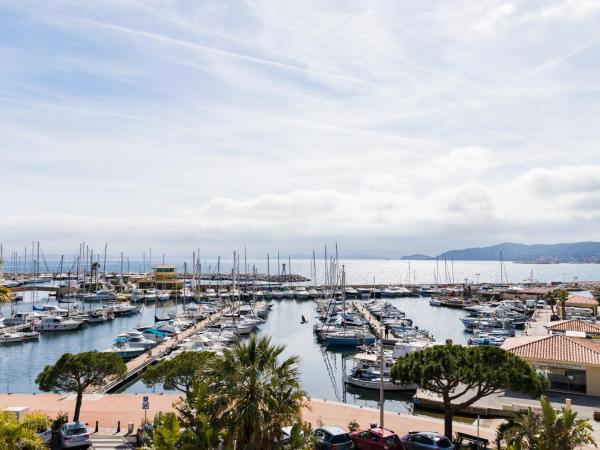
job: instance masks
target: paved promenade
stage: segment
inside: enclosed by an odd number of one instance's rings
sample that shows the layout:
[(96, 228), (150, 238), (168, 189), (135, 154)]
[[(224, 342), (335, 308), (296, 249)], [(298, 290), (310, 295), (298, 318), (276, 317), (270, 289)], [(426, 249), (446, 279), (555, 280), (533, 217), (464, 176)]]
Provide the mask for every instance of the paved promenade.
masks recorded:
[[(84, 397), (81, 418), (93, 429), (97, 420), (104, 435), (116, 429), (117, 421), (121, 421), (121, 430), (127, 430), (127, 423), (134, 423), (136, 428), (143, 420), (145, 414), (141, 407), (143, 394), (91, 394)], [(379, 421), (379, 414), (378, 410), (333, 402), (313, 399), (303, 413), (304, 419), (310, 421), (314, 428), (320, 422), (326, 425), (337, 425), (345, 429), (351, 420), (355, 420), (363, 427), (368, 427), (370, 423)], [(68, 412), (71, 416), (74, 409), (75, 395), (43, 394), (1, 394), (0, 399), (0, 409), (12, 406), (28, 407), (32, 410), (42, 410), (53, 418), (60, 412)], [(422, 430), (443, 432), (443, 420), (431, 417), (417, 416), (385, 412), (385, 426), (394, 430), (399, 434), (404, 434), (410, 431)], [(150, 408), (148, 412), (148, 418), (152, 418), (157, 411), (173, 411), (173, 403), (179, 399), (179, 395), (149, 395)], [(462, 423), (455, 423), (455, 430), (471, 434), (476, 434), (476, 426)], [(494, 429), (481, 426), (481, 436), (493, 440), (495, 435)]]

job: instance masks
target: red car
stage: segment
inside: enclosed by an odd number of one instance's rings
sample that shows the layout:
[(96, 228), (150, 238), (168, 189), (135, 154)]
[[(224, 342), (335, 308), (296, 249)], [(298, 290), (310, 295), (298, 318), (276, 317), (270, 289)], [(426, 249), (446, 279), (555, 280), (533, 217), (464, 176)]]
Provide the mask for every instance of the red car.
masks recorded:
[(353, 432), (350, 436), (358, 450), (406, 450), (400, 439), (393, 431), (383, 428), (371, 428), (373, 429)]

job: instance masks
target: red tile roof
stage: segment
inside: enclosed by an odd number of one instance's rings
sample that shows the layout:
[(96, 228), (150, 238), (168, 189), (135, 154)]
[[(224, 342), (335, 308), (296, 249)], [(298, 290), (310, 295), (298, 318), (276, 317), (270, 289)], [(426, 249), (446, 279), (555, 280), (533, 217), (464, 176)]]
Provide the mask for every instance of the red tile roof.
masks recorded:
[(502, 346), (502, 348), (524, 359), (556, 362), (561, 363), (600, 366), (600, 342), (584, 338), (569, 337), (561, 334), (546, 336), (533, 336), (529, 337), (523, 336), (515, 338), (508, 338)]
[(567, 306), (576, 306), (580, 305), (590, 307), (598, 306), (598, 301), (593, 298), (586, 297), (578, 295), (575, 295), (570, 297), (563, 303)]
[(549, 322), (546, 326), (547, 329), (553, 331), (560, 331), (564, 332), (569, 331), (575, 331), (584, 332), (588, 334), (600, 334), (600, 325), (586, 321), (580, 320), (563, 320), (559, 321)]

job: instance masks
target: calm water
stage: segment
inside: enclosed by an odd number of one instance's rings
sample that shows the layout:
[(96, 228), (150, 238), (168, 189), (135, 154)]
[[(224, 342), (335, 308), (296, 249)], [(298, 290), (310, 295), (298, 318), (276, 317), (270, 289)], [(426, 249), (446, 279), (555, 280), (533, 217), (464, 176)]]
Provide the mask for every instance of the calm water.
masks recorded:
[[(452, 282), (460, 283), (465, 280), (495, 283), (500, 281), (500, 261), (446, 261), (410, 261), (410, 272), (409, 261), (393, 260), (342, 260), (346, 270), (346, 279), (349, 284), (370, 284), (374, 281), (379, 284), (397, 284), (409, 282), (424, 283), (433, 283), (437, 277), (439, 283)], [(600, 264), (523, 264), (504, 262), (503, 281), (516, 282), (532, 279), (542, 282), (583, 280), (600, 281)], [(310, 278), (312, 261), (308, 259), (291, 259), (291, 272)], [(259, 273), (267, 273), (267, 259), (249, 259), (245, 265), (242, 257), (240, 261), (240, 272), (246, 272), (246, 265), (250, 274), (254, 266)], [(165, 259), (165, 263), (177, 265), (179, 271), (183, 272), (185, 263), (189, 272), (192, 265), (192, 256), (186, 259)], [(131, 271), (149, 270), (150, 264), (140, 259), (131, 259), (128, 266)], [(202, 260), (202, 273), (214, 272), (217, 265), (217, 260)], [(323, 283), (324, 264), (322, 258), (316, 259), (317, 271), (316, 284)], [(121, 268), (120, 260), (107, 260), (106, 268), (107, 272), (119, 272)], [(220, 268), (222, 273), (231, 272), (232, 260), (221, 260)], [(277, 259), (270, 258), (270, 274), (277, 274)], [(48, 261), (48, 268), (53, 271), (58, 271), (58, 261)], [(63, 272), (75, 269), (70, 260), (62, 265)], [(9, 274), (13, 269), (8, 260), (4, 270)], [(281, 258), (279, 263), (288, 265), (288, 259)], [(16, 268), (22, 272), (25, 268), (22, 263)], [(126, 263), (123, 270), (127, 271), (128, 267)], [(43, 264), (41, 271), (47, 269)], [(153, 264), (159, 263), (154, 259)]]
[[(275, 302), (267, 321), (257, 331), (259, 335), (271, 335), (274, 343), (287, 345), (285, 355), (299, 355), (301, 359), (302, 385), (312, 397), (353, 403), (373, 407), (377, 405), (377, 393), (351, 388), (346, 390), (341, 378), (346, 366), (351, 364), (352, 352), (340, 349), (328, 352), (316, 342), (311, 328), (315, 321), (315, 303), (308, 301), (281, 300)], [(34, 379), (45, 365), (53, 363), (65, 352), (77, 352), (108, 348), (117, 334), (133, 329), (136, 325), (152, 322), (155, 308), (151, 307), (140, 315), (118, 318), (108, 323), (89, 325), (78, 331), (55, 334), (43, 334), (39, 341), (0, 347), (0, 390), (6, 392), (39, 392)], [(389, 300), (414, 320), (415, 324), (432, 332), (437, 340), (442, 341), (449, 338), (458, 343), (465, 343), (467, 338), (458, 319), (466, 313), (459, 310), (430, 307), (427, 298), (403, 298)], [(402, 395), (395, 395), (386, 404), (387, 409), (399, 411), (410, 411), (411, 407)], [(127, 392), (152, 392), (139, 381), (126, 388)], [(175, 307), (172, 303), (156, 309), (158, 316)], [(18, 309), (31, 309), (31, 303), (27, 300)], [(309, 319), (309, 323), (301, 325), (300, 320), (302, 315)]]

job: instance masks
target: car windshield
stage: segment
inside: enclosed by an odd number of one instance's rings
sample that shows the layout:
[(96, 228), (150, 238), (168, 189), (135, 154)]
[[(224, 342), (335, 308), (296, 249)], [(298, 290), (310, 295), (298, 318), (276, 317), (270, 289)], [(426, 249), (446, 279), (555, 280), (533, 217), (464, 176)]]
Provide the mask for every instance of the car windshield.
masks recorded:
[(71, 436), (85, 434), (87, 433), (87, 428), (83, 427), (79, 428), (74, 428), (68, 429), (66, 434), (69, 436)]
[(437, 439), (437, 446), (441, 448), (450, 448), (452, 445), (451, 441), (445, 437), (441, 437), (438, 441)]
[(351, 440), (349, 435), (347, 434), (339, 434), (341, 435), (334, 436), (332, 440), (331, 441), (332, 444), (336, 444), (345, 443)]
[(392, 445), (399, 444), (400, 442), (400, 440), (398, 436), (397, 435), (393, 435), (384, 438), (384, 441), (386, 445)]

